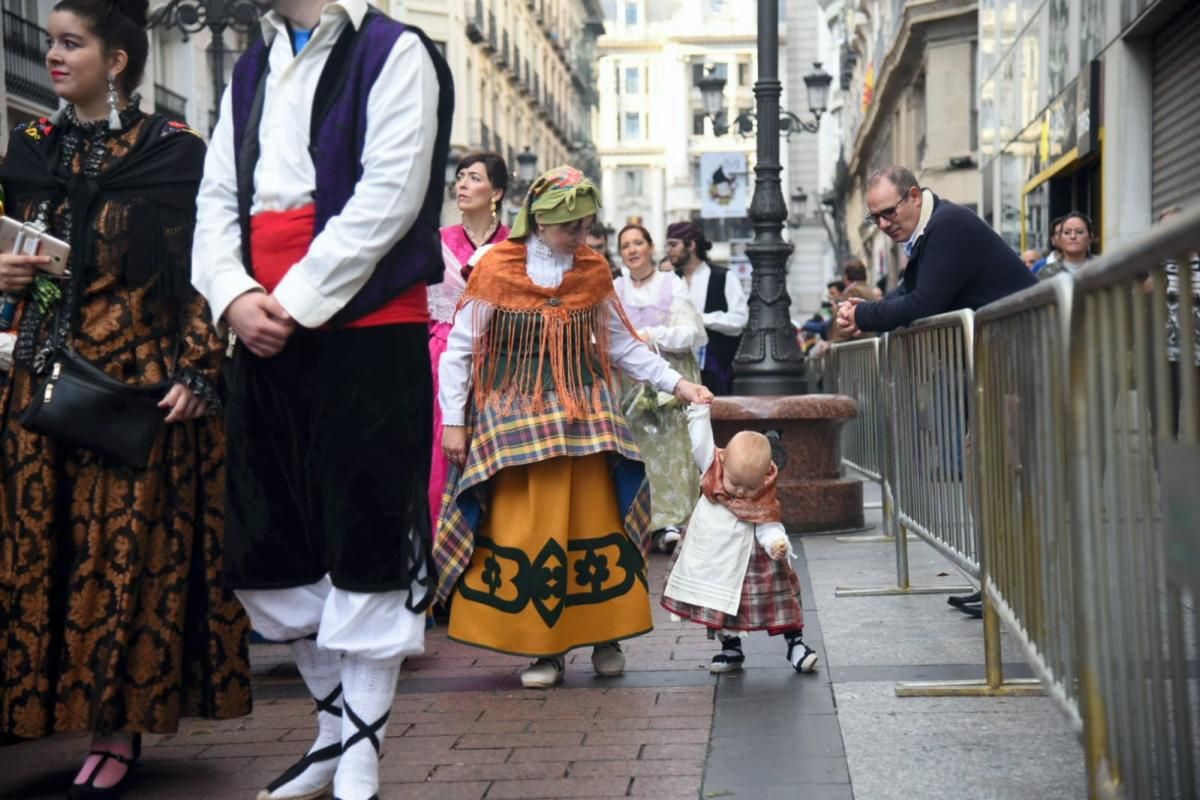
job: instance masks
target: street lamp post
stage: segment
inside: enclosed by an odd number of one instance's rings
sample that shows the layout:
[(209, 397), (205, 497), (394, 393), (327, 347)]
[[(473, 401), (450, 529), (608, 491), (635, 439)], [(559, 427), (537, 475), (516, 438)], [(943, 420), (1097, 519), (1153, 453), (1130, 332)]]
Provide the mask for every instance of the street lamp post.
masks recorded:
[[(782, 228), (789, 214), (781, 186), (780, 134), (788, 138), (795, 132), (816, 132), (825, 111), (832, 77), (817, 64), (805, 80), (813, 122), (807, 122), (780, 107), (782, 88), (778, 73), (778, 0), (758, 0), (758, 79), (754, 86), (756, 113), (740, 115), (733, 121), (742, 137), (756, 131), (757, 157), (755, 168), (755, 188), (749, 212), (755, 235), (747, 250), (752, 266), (752, 285), (749, 303), (750, 317), (734, 362), (734, 393), (744, 395), (789, 395), (805, 393), (804, 359), (789, 312), (790, 302), (786, 286), (786, 265), (794, 247), (782, 237)], [(706, 114), (712, 119), (715, 133), (720, 136), (729, 130), (723, 105), (724, 79), (711, 73), (697, 81)]]
[(174, 28), (182, 32), (185, 42), (191, 34), (208, 28), (212, 36), (208, 51), (213, 81), (213, 111), (219, 110), (225, 87), (225, 55), (230, 52), (225, 48), (224, 33), (227, 28), (243, 33), (249, 32), (258, 21), (260, 9), (255, 0), (172, 0), (152, 14), (149, 21), (149, 27), (167, 29)]

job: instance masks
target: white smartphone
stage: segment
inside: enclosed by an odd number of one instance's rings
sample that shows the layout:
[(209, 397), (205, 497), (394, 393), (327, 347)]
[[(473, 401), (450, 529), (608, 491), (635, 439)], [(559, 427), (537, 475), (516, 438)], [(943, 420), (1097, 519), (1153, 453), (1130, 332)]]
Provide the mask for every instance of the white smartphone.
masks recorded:
[(4, 215), (0, 220), (0, 252), (22, 255), (41, 255), (50, 257), (50, 262), (41, 266), (42, 271), (61, 277), (65, 275), (69, 263), (70, 247), (67, 243), (39, 230), (31, 225), (22, 223)]

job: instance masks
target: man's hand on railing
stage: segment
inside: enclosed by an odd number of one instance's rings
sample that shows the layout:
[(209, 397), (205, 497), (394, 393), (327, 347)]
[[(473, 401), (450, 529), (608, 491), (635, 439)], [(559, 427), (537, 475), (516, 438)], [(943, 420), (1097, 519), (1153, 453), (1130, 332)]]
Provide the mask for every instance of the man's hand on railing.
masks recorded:
[(855, 312), (856, 306), (864, 301), (860, 298), (851, 298), (841, 303), (838, 307), (836, 325), (850, 337), (855, 338), (860, 336), (861, 332), (857, 326), (855, 319)]

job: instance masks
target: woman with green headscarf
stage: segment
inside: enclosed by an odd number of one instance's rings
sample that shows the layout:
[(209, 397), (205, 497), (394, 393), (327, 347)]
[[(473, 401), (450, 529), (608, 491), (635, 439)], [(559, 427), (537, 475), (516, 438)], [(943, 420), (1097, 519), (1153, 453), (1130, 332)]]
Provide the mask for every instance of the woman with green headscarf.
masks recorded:
[(620, 413), (613, 389), (614, 367), (685, 402), (711, 402), (711, 392), (681, 376), (640, 341), (621, 308), (606, 261), (583, 243), (601, 201), (597, 187), (577, 170), (561, 166), (539, 177), (526, 197), (508, 241), (495, 245), (482, 259), (468, 281), (439, 371), (444, 453), (455, 467), (442, 504), (435, 557), (439, 570), (439, 600), (451, 601), (449, 637), (469, 644), (537, 659), (520, 677), (527, 688), (546, 688), (563, 681), (565, 653), (576, 647), (593, 645), (592, 663), (598, 675), (620, 675), (625, 665), (619, 641), (652, 629), (646, 573), (650, 512), (649, 489), (637, 447)]

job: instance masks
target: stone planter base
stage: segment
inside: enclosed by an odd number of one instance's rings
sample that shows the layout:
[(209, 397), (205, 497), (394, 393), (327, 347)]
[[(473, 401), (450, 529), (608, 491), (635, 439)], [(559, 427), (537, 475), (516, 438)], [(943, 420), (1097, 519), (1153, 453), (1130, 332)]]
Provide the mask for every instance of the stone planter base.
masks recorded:
[(860, 528), (864, 525), (862, 481), (842, 477), (840, 473), (840, 430), (847, 421), (857, 416), (857, 403), (851, 398), (840, 395), (792, 395), (788, 396), (738, 396), (718, 397), (714, 402), (712, 416), (715, 441), (721, 448), (740, 430), (753, 430), (768, 436), (779, 473), (778, 485), (784, 523), (791, 534)]

